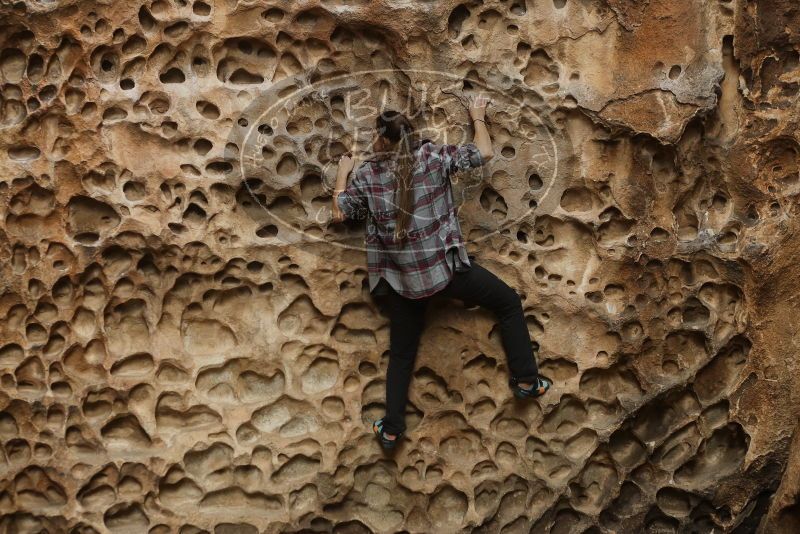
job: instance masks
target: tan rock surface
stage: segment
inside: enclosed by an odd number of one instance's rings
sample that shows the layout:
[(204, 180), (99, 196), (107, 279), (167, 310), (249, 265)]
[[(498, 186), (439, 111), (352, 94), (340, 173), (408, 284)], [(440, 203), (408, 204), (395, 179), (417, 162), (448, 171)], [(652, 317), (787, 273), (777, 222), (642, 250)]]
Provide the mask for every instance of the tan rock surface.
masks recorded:
[[(4, 532), (254, 533), (259, 532), (792, 532), (800, 522), (798, 493), (800, 389), (798, 358), (798, 254), (800, 12), (792, 0), (649, 0), (363, 1), (159, 0), (143, 2), (64, 1), (0, 3), (0, 236), (3, 282), (0, 335), (0, 528)], [(471, 134), (460, 96), (479, 89), (492, 93), (488, 121), (498, 154), (482, 171), (458, 180), (461, 220), (472, 253), (522, 294), (530, 331), (541, 346), (541, 368), (557, 385), (541, 402), (519, 403), (510, 395), (500, 337), (490, 314), (441, 300), (431, 308), (410, 395), (408, 437), (393, 456), (382, 453), (368, 423), (382, 414), (389, 323), (367, 291), (362, 225), (330, 223), (327, 214), (335, 156), (367, 140), (371, 108), (380, 102), (417, 112), (416, 124), (437, 141), (462, 142)]]

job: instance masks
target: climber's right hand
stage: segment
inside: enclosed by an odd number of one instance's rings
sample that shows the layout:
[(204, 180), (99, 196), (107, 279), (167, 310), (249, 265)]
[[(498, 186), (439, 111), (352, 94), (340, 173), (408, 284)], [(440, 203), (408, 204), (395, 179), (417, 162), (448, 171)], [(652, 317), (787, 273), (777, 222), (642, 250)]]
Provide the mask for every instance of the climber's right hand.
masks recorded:
[(342, 155), (339, 160), (338, 165), (338, 173), (341, 175), (348, 175), (353, 169), (355, 164), (355, 160), (349, 152)]

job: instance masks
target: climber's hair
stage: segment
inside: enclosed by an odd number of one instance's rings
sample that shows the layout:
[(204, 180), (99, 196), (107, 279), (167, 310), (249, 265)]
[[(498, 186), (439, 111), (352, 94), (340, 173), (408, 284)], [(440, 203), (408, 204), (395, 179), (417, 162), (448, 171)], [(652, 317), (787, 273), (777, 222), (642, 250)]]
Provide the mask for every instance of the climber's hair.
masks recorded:
[(395, 236), (402, 242), (406, 238), (409, 219), (413, 212), (413, 199), (412, 188), (413, 170), (415, 161), (412, 146), (412, 140), (414, 133), (414, 129), (407, 117), (398, 111), (388, 110), (379, 114), (376, 120), (377, 133), (388, 141), (396, 163), (397, 173), (395, 181), (396, 200), (398, 209), (398, 214), (395, 232)]

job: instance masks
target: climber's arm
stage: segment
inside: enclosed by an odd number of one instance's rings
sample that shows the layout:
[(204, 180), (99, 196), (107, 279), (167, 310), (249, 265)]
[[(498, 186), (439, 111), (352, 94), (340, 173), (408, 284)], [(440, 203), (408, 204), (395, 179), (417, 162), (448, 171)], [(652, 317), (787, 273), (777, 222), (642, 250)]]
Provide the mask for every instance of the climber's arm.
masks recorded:
[(486, 106), (489, 101), (486, 97), (480, 95), (470, 99), (469, 113), (473, 123), (474, 129), (474, 143), (478, 148), (484, 162), (489, 160), (494, 156), (491, 138), (485, 122), (485, 116)]
[(346, 216), (339, 205), (339, 195), (344, 192), (347, 185), (347, 178), (354, 165), (354, 160), (346, 154), (340, 158), (337, 168), (335, 188), (334, 189), (332, 199), (332, 217), (335, 222), (340, 222), (346, 218)]
[(366, 191), (362, 186), (362, 182), (355, 172), (353, 178), (348, 185), (347, 181), (348, 177), (353, 169), (355, 161), (348, 153), (341, 157), (337, 168), (336, 183), (333, 193), (332, 200), (332, 217), (334, 222), (341, 222), (346, 218), (355, 219), (362, 218), (367, 210), (367, 204)]

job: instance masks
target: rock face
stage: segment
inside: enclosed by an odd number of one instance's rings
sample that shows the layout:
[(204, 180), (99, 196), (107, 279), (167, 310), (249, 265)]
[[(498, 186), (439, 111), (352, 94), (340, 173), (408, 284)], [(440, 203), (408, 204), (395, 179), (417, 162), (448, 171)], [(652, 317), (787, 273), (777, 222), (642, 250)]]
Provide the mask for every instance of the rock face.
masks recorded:
[[(793, 438), (800, 413), (798, 342), (800, 139), (797, 134), (800, 79), (800, 11), (792, 0), (618, 0), (320, 1), (203, 0), (12, 2), (0, 6), (0, 193), (3, 290), (0, 300), (1, 529), (11, 532), (252, 533), (259, 532), (754, 532), (786, 533), (800, 530), (800, 437)], [(439, 299), (431, 304), (410, 395), (407, 438), (392, 456), (382, 452), (368, 424), (382, 414), (389, 331), (386, 315), (368, 293), (362, 223), (330, 223), (328, 210), (336, 157), (353, 146), (364, 149), (379, 105), (408, 111), (422, 135), (455, 144), (472, 139), (462, 97), (480, 90), (491, 94), (488, 121), (498, 155), (482, 169), (454, 179), (465, 236), (478, 261), (519, 290), (544, 372), (556, 385), (541, 401), (521, 403), (510, 394), (500, 335), (488, 312)]]

